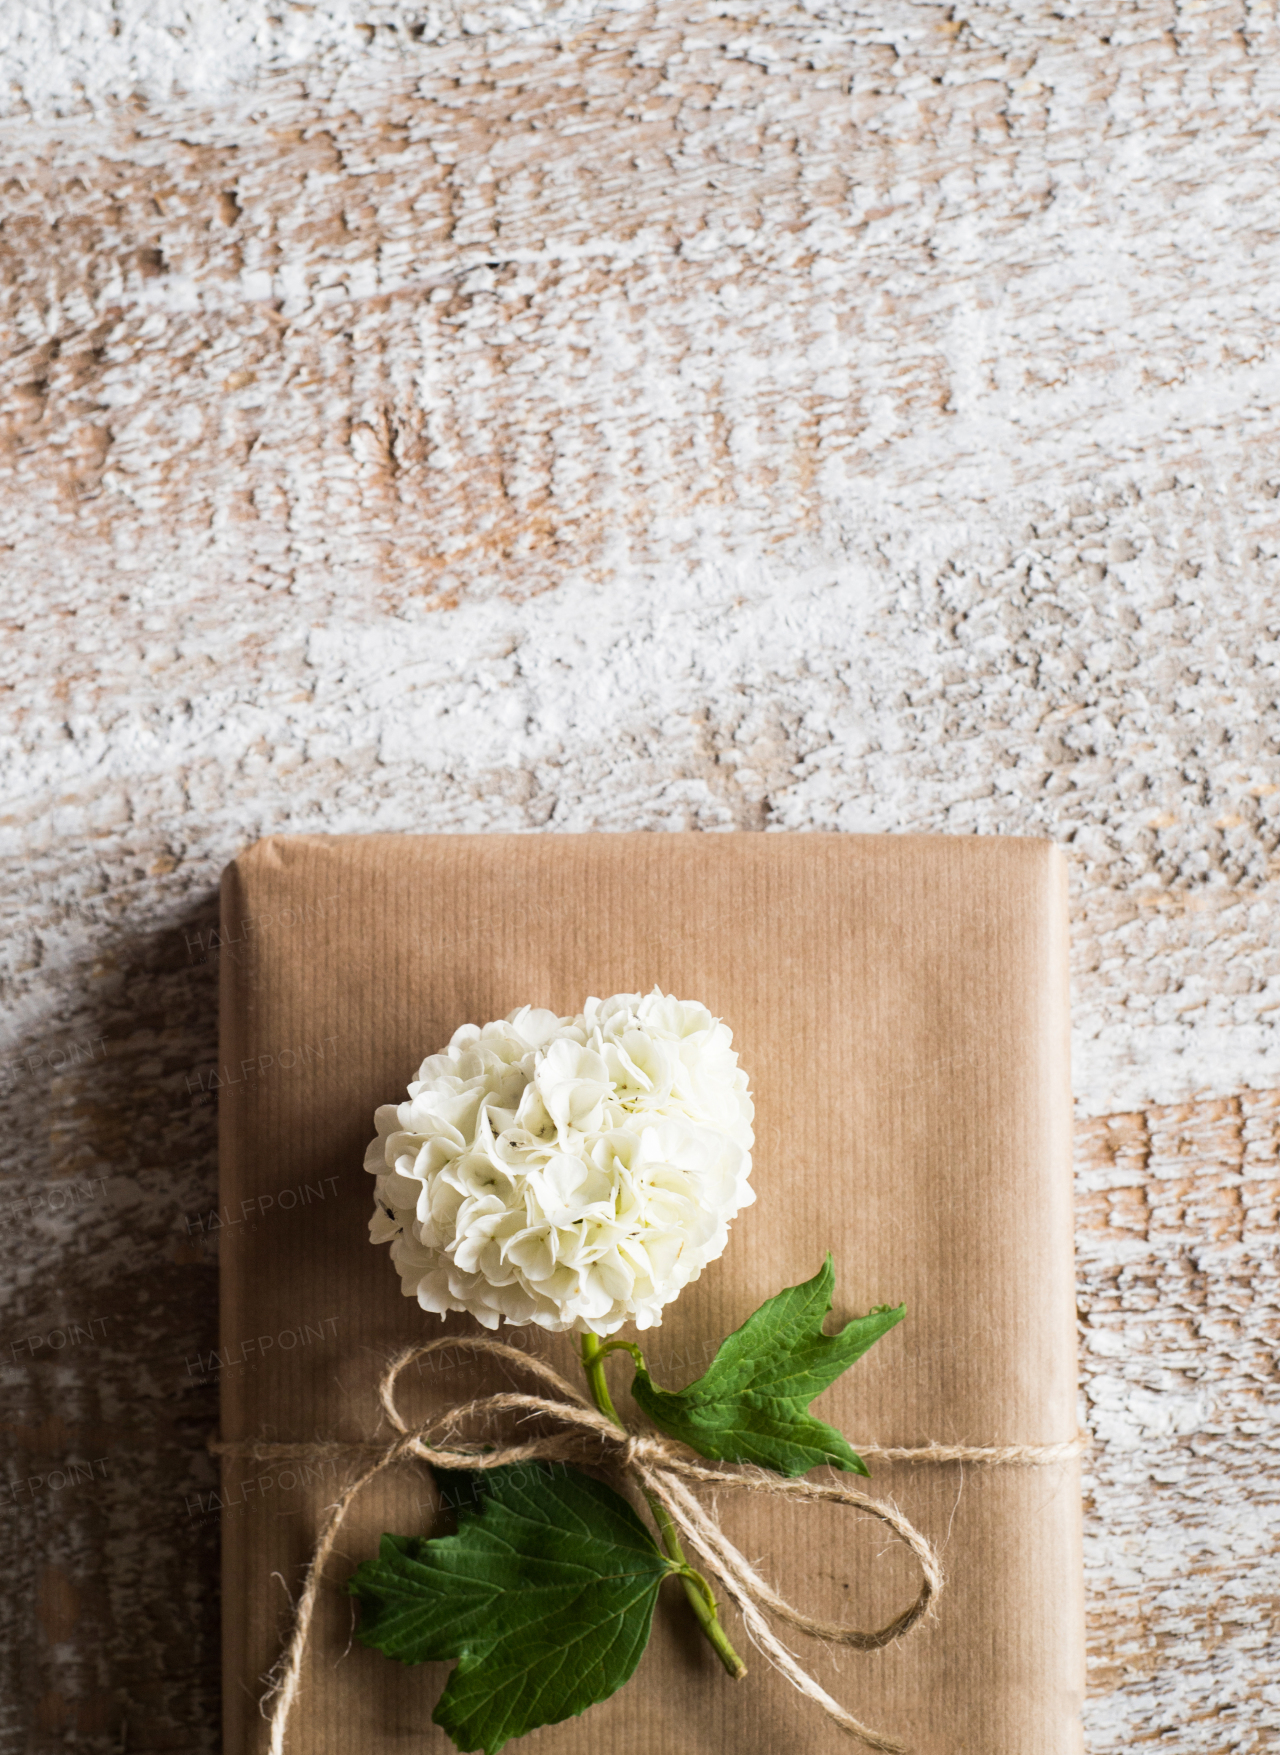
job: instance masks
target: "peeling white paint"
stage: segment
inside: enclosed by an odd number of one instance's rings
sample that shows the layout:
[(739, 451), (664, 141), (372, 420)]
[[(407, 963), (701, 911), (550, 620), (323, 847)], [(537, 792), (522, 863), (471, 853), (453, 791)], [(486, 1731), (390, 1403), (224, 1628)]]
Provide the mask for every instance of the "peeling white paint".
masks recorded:
[(569, 0), (558, 6), (535, 0), (430, 0), (425, 4), (364, 4), (353, 0), (130, 0), (12, 0), (0, 10), (0, 54), (8, 87), (1, 110), (62, 114), (141, 96), (151, 101), (207, 101), (284, 71), (323, 68), (335, 78), (403, 71), (407, 63), (424, 65), (431, 49), (451, 40), (518, 33), (551, 42), (602, 14), (640, 11), (625, 0)]

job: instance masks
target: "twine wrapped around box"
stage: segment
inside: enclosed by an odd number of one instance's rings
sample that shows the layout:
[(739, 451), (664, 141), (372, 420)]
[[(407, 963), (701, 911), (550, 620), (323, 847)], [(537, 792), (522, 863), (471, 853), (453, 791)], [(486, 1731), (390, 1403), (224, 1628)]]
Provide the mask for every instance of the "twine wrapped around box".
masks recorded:
[[(908, 1633), (930, 1609), (945, 1582), (934, 1546), (896, 1509), (852, 1488), (785, 1477), (748, 1465), (710, 1467), (689, 1448), (664, 1437), (634, 1434), (602, 1414), (553, 1368), (528, 1353), (484, 1336), (453, 1336), (404, 1350), (391, 1361), (379, 1382), (379, 1399), (397, 1438), (386, 1445), (317, 1441), (310, 1444), (211, 1440), (210, 1453), (266, 1461), (323, 1461), (345, 1457), (367, 1464), (332, 1504), (313, 1551), (288, 1644), (277, 1664), (261, 1708), (270, 1721), (270, 1755), (283, 1755), (288, 1718), (299, 1692), (311, 1621), (324, 1569), (349, 1507), (364, 1487), (386, 1469), (409, 1458), (448, 1470), (488, 1470), (528, 1462), (577, 1462), (612, 1467), (664, 1510), (683, 1537), (717, 1576), (742, 1617), (750, 1637), (796, 1688), (838, 1725), (874, 1750), (903, 1755), (903, 1745), (860, 1722), (828, 1694), (772, 1631), (769, 1616), (825, 1642), (864, 1651), (877, 1650)], [(870, 1633), (806, 1615), (777, 1595), (732, 1543), (691, 1490), (694, 1485), (735, 1488), (808, 1502), (844, 1505), (882, 1522), (918, 1558), (922, 1587), (913, 1603), (882, 1628)], [(555, 1397), (502, 1392), (463, 1403), (418, 1428), (407, 1428), (393, 1397), (402, 1370), (445, 1347), (460, 1347), (519, 1366), (555, 1392)], [(862, 1455), (895, 1461), (1045, 1466), (1070, 1460), (1088, 1443), (1082, 1436), (1056, 1445), (862, 1447)], [(450, 1439), (467, 1418), (501, 1414), (555, 1421), (561, 1429), (548, 1435), (480, 1450), (443, 1447), (432, 1438)]]

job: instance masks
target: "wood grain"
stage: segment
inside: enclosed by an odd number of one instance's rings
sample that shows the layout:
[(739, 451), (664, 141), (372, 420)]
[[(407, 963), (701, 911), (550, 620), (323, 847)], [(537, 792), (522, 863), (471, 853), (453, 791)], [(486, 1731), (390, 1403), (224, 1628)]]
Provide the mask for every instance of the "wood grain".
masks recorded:
[(1092, 1713), (1108, 1748), (1151, 1744), (1200, 1751), (1271, 1748), (1280, 1724), (1274, 1681), (1279, 1653), (1275, 1606), (1280, 1580), (1280, 1428), (1276, 1398), (1280, 1308), (1276, 1245), (1280, 1239), (1280, 1091), (1083, 1121), (1078, 1129), (1078, 1249), (1084, 1404), (1095, 1445), (1086, 1469)]

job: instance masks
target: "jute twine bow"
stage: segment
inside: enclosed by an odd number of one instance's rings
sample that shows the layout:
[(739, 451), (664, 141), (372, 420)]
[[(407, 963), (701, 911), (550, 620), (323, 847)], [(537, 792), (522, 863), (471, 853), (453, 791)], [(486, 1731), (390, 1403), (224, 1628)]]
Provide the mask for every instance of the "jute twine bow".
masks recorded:
[[(261, 1708), (270, 1707), (270, 1755), (283, 1755), (286, 1727), (298, 1694), (314, 1609), (324, 1570), (350, 1505), (366, 1485), (388, 1468), (410, 1458), (447, 1470), (488, 1470), (536, 1460), (612, 1465), (667, 1513), (682, 1537), (720, 1581), (740, 1613), (752, 1641), (803, 1695), (815, 1702), (837, 1724), (875, 1750), (904, 1755), (903, 1745), (859, 1722), (823, 1689), (773, 1632), (768, 1616), (828, 1643), (865, 1651), (878, 1650), (907, 1633), (925, 1614), (944, 1585), (938, 1557), (931, 1543), (896, 1509), (850, 1487), (782, 1477), (748, 1465), (710, 1467), (685, 1446), (659, 1436), (634, 1435), (612, 1422), (551, 1367), (528, 1353), (482, 1336), (449, 1336), (403, 1351), (390, 1362), (379, 1383), (379, 1399), (397, 1438), (386, 1445), (318, 1441), (309, 1444), (212, 1440), (210, 1453), (261, 1461), (363, 1459), (368, 1463), (329, 1508), (309, 1563), (289, 1640)], [(781, 1598), (738, 1551), (691, 1490), (691, 1485), (737, 1488), (805, 1502), (842, 1504), (882, 1522), (916, 1557), (923, 1575), (916, 1600), (879, 1631), (868, 1632), (806, 1615)], [(502, 1392), (469, 1401), (413, 1430), (406, 1426), (393, 1399), (397, 1380), (407, 1367), (440, 1350), (462, 1348), (518, 1366), (551, 1388), (557, 1397)], [(1039, 1465), (1067, 1460), (1082, 1448), (1078, 1441), (1048, 1446), (862, 1448), (861, 1454), (885, 1460)], [(483, 1450), (455, 1447), (458, 1426), (473, 1416), (544, 1417), (560, 1426), (552, 1434)]]

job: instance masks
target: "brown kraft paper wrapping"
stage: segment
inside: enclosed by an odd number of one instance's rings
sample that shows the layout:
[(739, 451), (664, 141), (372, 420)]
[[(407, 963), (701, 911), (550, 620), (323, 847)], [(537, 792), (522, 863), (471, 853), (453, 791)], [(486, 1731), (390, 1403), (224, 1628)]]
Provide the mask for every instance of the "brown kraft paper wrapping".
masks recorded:
[[(387, 1250), (366, 1240), (373, 1184), (361, 1166), (376, 1104), (401, 1099), (420, 1062), (466, 1021), (485, 1022), (527, 1002), (574, 1014), (587, 996), (652, 988), (703, 1001), (730, 1025), (756, 1101), (755, 1203), (734, 1221), (727, 1250), (643, 1338), (656, 1379), (676, 1388), (702, 1372), (717, 1343), (770, 1295), (815, 1273), (830, 1248), (838, 1274), (832, 1323), (902, 1299), (908, 1315), (814, 1407), (857, 1444), (1058, 1444), (1076, 1434), (1064, 861), (1047, 842), (1008, 838), (640, 834), (624, 835), (302, 837), (261, 841), (224, 874), (220, 1091), (222, 1316), (219, 1372), (224, 1439), (382, 1438), (374, 1385), (389, 1353), (444, 1332), (479, 1332), (468, 1316), (439, 1321), (402, 1296)], [(873, 1463), (872, 1484), (938, 1545), (949, 1581), (934, 1617), (888, 1650), (838, 1654), (780, 1627), (805, 1667), (859, 1718), (923, 1755), (1072, 1755), (1081, 1748), (1083, 1626), (1078, 1468)], [(858, 1747), (751, 1649), (731, 1605), (722, 1614), (750, 1669), (737, 1684), (723, 1674), (674, 1581), (661, 1590), (651, 1643), (633, 1679), (606, 1703), (509, 1746), (529, 1755), (821, 1755)], [(450, 1666), (404, 1667), (356, 1643), (346, 1581), (383, 1532), (430, 1529), (437, 1505), (427, 1472), (404, 1465), (379, 1476), (350, 1512), (331, 1560), (287, 1744), (288, 1755), (442, 1755), (453, 1747), (430, 1718)], [(260, 1683), (278, 1655), (319, 1520), (345, 1471), (223, 1459), (225, 1747), (230, 1755), (266, 1750)], [(721, 1492), (717, 1508), (729, 1538), (799, 1607), (874, 1629), (915, 1598), (912, 1557), (852, 1511)], [(510, 1384), (459, 1353), (405, 1379), (401, 1408), (410, 1419)], [(576, 1378), (575, 1341), (503, 1326), (498, 1337), (535, 1349)], [(625, 1419), (629, 1369), (611, 1359), (610, 1380)]]

